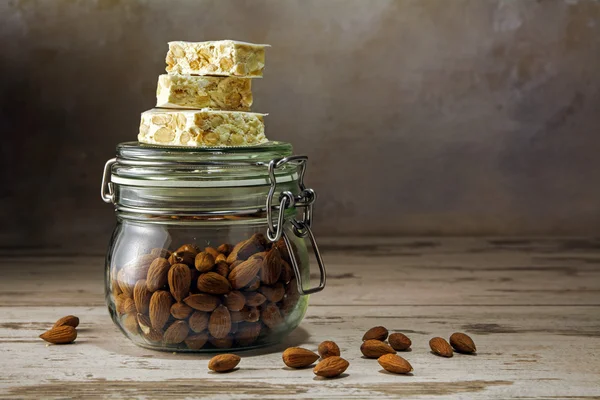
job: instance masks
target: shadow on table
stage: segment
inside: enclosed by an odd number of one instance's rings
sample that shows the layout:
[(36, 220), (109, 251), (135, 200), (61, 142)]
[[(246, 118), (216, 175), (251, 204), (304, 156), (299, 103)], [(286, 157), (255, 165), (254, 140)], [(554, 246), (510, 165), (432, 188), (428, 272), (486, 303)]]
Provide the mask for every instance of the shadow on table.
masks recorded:
[[(215, 355), (221, 353), (227, 353), (226, 349), (221, 351), (217, 350), (205, 353), (163, 351), (139, 347), (125, 337), (121, 336), (116, 340), (101, 341), (89, 340), (82, 341), (82, 343), (93, 344), (100, 348), (109, 352), (127, 356), (131, 356), (145, 358), (172, 359), (192, 358), (197, 359), (210, 359)], [(235, 350), (230, 352), (239, 354), (245, 357), (250, 357), (259, 356), (272, 353), (282, 353), (286, 348), (298, 346), (307, 342), (310, 336), (305, 329), (298, 327), (280, 343), (250, 350)]]

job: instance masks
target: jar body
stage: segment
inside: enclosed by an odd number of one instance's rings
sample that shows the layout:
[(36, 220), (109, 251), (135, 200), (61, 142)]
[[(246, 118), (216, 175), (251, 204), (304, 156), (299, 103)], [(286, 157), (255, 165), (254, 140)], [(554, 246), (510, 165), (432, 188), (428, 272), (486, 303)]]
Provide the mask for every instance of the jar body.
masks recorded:
[(266, 218), (228, 216), (212, 218), (163, 216), (159, 218), (129, 219), (118, 216), (118, 222), (112, 237), (106, 261), (106, 301), (113, 321), (134, 343), (143, 347), (168, 351), (216, 351), (246, 349), (277, 343), (297, 327), (306, 312), (309, 297), (298, 294), (298, 273), (302, 282), (309, 282), (309, 261), (305, 241), (294, 234), (289, 223), (285, 223), (284, 234), (288, 237), (298, 269), (293, 268), (290, 250), (283, 239), (271, 244), (263, 234), (267, 229)]

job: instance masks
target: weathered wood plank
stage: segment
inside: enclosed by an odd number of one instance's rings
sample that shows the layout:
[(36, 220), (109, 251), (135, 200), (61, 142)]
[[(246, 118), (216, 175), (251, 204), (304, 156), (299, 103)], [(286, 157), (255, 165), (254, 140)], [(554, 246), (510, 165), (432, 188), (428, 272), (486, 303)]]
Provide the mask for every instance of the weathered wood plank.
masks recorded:
[[(119, 389), (138, 395), (164, 392), (168, 388), (181, 395), (188, 389), (193, 396), (195, 390), (216, 395), (245, 392), (250, 398), (268, 395), (293, 398), (330, 396), (342, 398), (355, 394), (359, 397), (381, 396), (388, 399), (397, 396), (469, 394), (469, 398), (501, 398), (529, 391), (533, 397), (565, 396), (573, 394), (600, 396), (598, 381), (600, 369), (596, 354), (600, 353), (600, 328), (597, 318), (600, 307), (518, 307), (513, 309), (472, 307), (364, 306), (350, 307), (321, 306), (311, 308), (303, 324), (280, 346), (245, 353), (239, 372), (222, 375), (211, 374), (206, 368), (208, 356), (157, 352), (136, 347), (116, 330), (103, 307), (36, 307), (2, 308), (3, 321), (0, 325), (0, 349), (4, 374), (0, 385), (7, 399), (21, 394), (25, 398), (39, 398), (41, 393), (63, 393), (60, 388), (84, 395), (92, 394), (115, 395)], [(376, 361), (362, 358), (359, 349), (361, 336), (365, 328), (381, 323), (392, 330), (404, 331), (413, 341), (413, 350), (403, 354), (415, 368), (413, 376), (395, 376), (382, 372)], [(324, 339), (335, 339), (351, 365), (345, 377), (325, 382), (315, 379), (310, 370), (290, 371), (281, 362), (280, 353), (286, 346), (299, 345), (314, 348)], [(427, 345), (429, 338), (436, 335), (447, 336), (457, 329), (473, 334), (479, 349), (478, 356), (455, 355), (452, 359), (442, 359), (431, 354)], [(69, 312), (82, 316), (80, 336), (75, 345), (46, 347), (36, 336), (57, 317)]]
[[(387, 239), (357, 242), (350, 239), (324, 245), (331, 278), (325, 292), (313, 296), (304, 323), (280, 346), (243, 353), (239, 371), (221, 375), (208, 372), (206, 366), (209, 356), (158, 352), (139, 348), (128, 341), (110, 321), (103, 299), (103, 258), (95, 256), (2, 257), (0, 270), (0, 399), (62, 398), (67, 397), (110, 398), (183, 398), (362, 398), (433, 397), (483, 399), (515, 397), (526, 398), (600, 398), (600, 266), (600, 249), (594, 239), (481, 240), (465, 239)], [(362, 333), (369, 327), (380, 324), (405, 333), (413, 340), (413, 351), (403, 354), (415, 368), (413, 376), (396, 376), (383, 372), (375, 360), (362, 359), (359, 349)], [(299, 344), (313, 349), (324, 339), (335, 339), (351, 366), (340, 379), (325, 381), (315, 378), (310, 369), (298, 371), (287, 370), (281, 361), (281, 351), (287, 346)], [(432, 336), (447, 336), (458, 330), (472, 334), (480, 350), (477, 356), (458, 355), (448, 360), (430, 354), (427, 343)], [(36, 337), (59, 317), (72, 312), (82, 319), (78, 342), (67, 346), (46, 346)]]

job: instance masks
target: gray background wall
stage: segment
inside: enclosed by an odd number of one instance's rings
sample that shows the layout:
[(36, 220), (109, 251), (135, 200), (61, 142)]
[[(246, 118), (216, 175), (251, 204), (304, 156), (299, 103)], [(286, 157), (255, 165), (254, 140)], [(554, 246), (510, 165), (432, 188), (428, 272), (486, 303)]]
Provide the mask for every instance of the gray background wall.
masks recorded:
[(271, 1), (11, 0), (0, 3), (0, 42), (2, 46), (0, 81), (2, 180), (0, 202), (2, 246), (52, 247), (58, 251), (102, 252), (114, 223), (111, 207), (100, 201), (98, 193), (103, 163), (114, 154), (115, 143), (135, 139), (140, 112), (153, 106), (157, 75), (163, 72), (167, 41), (230, 38), (271, 44), (264, 79), (255, 83), (255, 110), (269, 112), (267, 131), (269, 138), (293, 142), (297, 152), (310, 155), (308, 183), (320, 193), (316, 224), (319, 235), (462, 234), (596, 234), (600, 219), (600, 2), (596, 1), (410, 0), (400, 1)]

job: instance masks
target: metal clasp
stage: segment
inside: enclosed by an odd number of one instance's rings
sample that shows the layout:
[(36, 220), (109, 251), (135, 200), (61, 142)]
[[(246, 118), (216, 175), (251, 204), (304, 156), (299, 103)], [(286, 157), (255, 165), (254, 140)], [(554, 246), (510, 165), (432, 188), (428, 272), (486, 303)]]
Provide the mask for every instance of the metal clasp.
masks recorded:
[(116, 163), (117, 159), (116, 158), (112, 158), (105, 163), (102, 181), (101, 192), (101, 197), (104, 202), (109, 203), (114, 203), (114, 194), (113, 185), (110, 181), (110, 177), (112, 166)]
[[(267, 223), (268, 221), (267, 238), (272, 242), (276, 242), (283, 238), (289, 253), (292, 266), (297, 277), (298, 292), (302, 295), (306, 295), (324, 290), (326, 282), (326, 270), (314, 236), (311, 229), (312, 221), (313, 205), (316, 200), (316, 194), (314, 190), (304, 186), (304, 178), (308, 156), (291, 156), (284, 158), (271, 160), (268, 165), (268, 169), (271, 186), (266, 201)], [(320, 281), (319, 286), (304, 290), (298, 262), (295, 256), (291, 242), (283, 228), (285, 221), (285, 210), (290, 207), (303, 208), (302, 218), (299, 222), (295, 217), (291, 220), (294, 234), (301, 238), (309, 237), (318, 265), (320, 273)], [(279, 212), (276, 223), (273, 222), (273, 200), (277, 184), (275, 170), (288, 163), (292, 163), (300, 168), (298, 181), (301, 192), (297, 197), (289, 191), (281, 192), (279, 199)]]

